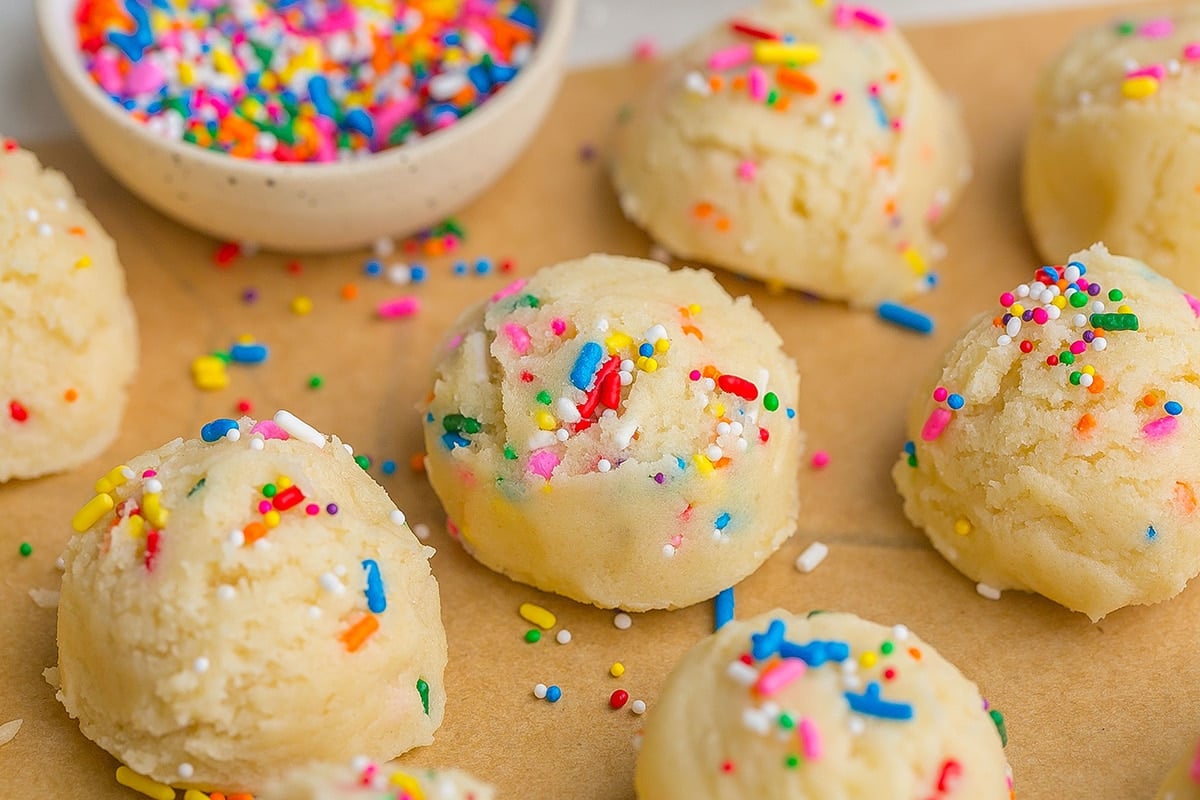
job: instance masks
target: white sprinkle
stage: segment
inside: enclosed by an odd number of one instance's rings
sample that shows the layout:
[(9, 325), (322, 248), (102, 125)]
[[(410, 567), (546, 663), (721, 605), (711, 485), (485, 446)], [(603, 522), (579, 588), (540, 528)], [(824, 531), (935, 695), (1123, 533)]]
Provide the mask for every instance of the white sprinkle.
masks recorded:
[(630, 445), (638, 427), (638, 422), (635, 420), (628, 420), (623, 423), (613, 431), (613, 437), (619, 449), (626, 449)]
[(373, 251), (376, 256), (380, 258), (385, 258), (391, 256), (394, 252), (394, 243), (392, 239), (386, 237), (382, 237), (373, 242)]
[(766, 735), (770, 729), (770, 721), (765, 714), (754, 708), (747, 708), (743, 710), (743, 726), (760, 735)]
[(731, 426), (728, 422), (722, 421), (717, 424), (716, 429), (718, 436), (723, 436), (731, 432)]
[(572, 639), (572, 635), (568, 629), (560, 629), (556, 635), (556, 641), (562, 645), (568, 644)]
[(210, 666), (210, 661), (207, 657), (201, 656), (195, 659), (193, 663), (193, 669), (195, 672), (202, 673), (206, 672)]
[(854, 659), (846, 659), (840, 663), (840, 669), (843, 674), (856, 674), (859, 669), (858, 662)]
[(266, 537), (262, 537), (257, 539), (252, 546), (255, 551), (260, 552), (267, 552), (271, 547), (271, 542)]
[(64, 557), (60, 556), (56, 559), (55, 564), (56, 568), (61, 571), (65, 571), (66, 567)]
[(1105, 350), (1107, 346), (1107, 342), (1106, 338), (1102, 337), (1096, 337), (1091, 344), (1092, 349), (1097, 351), (1101, 351)]
[(1014, 337), (1018, 335), (1022, 326), (1022, 320), (1020, 316), (1013, 315), (1006, 324), (1006, 332), (1010, 337)]
[(862, 687), (862, 679), (855, 673), (843, 673), (842, 684), (844, 690), (849, 691), (856, 691)]
[(976, 584), (976, 590), (979, 595), (991, 600), (999, 600), (1001, 596), (1001, 590), (1000, 590), (981, 582)]
[(906, 641), (910, 634), (909, 628), (902, 624), (898, 624), (892, 627), (892, 635), (895, 640), (900, 641)]
[(162, 483), (157, 478), (151, 478), (146, 480), (144, 486), (144, 491), (148, 493), (155, 494), (161, 493), (163, 489)]
[(714, 444), (707, 447), (705, 453), (708, 459), (713, 462), (719, 461), (724, 455), (722, 448)]
[(315, 620), (319, 619), (322, 615), (322, 611), (320, 607), (316, 605), (310, 605), (308, 608), (308, 615), (310, 619)]
[(1094, 383), (1094, 378), (1091, 374), (1085, 373), (1081, 373), (1079, 380), (1079, 384), (1084, 387), (1089, 387)]
[(340, 594), (346, 590), (341, 581), (333, 573), (325, 572), (319, 578), (319, 584), (324, 591), (335, 594)]
[(730, 431), (732, 435), (737, 436), (741, 436), (744, 431), (744, 427), (740, 421), (736, 421), (736, 420), (730, 423)]
[(406, 521), (406, 516), (400, 509), (394, 509), (389, 513), (389, 518), (392, 523), (396, 525), (404, 525)]
[(1007, 334), (1001, 334), (997, 339), (997, 344), (1000, 346), (1006, 346), (1012, 344), (1012, 337)]
[(1073, 316), (1072, 321), (1073, 326), (1078, 327), (1084, 327), (1087, 323), (1087, 317), (1083, 314), (1077, 314)]
[(29, 595), (33, 601), (38, 607), (48, 609), (58, 607), (60, 596), (60, 591), (37, 588), (33, 588), (29, 590)]
[(392, 265), (388, 270), (387, 275), (390, 282), (397, 285), (408, 285), (411, 281), (411, 269), (406, 265), (401, 263)]
[(334, 567), (333, 572), (336, 576), (340, 577), (344, 577), (347, 573), (347, 567), (343, 564), (339, 564)]
[(345, 450), (350, 456), (354, 457), (354, 449), (351, 444), (347, 443), (343, 443), (342, 445)]
[(633, 701), (630, 705), (631, 711), (636, 715), (641, 715), (645, 713), (646, 709), (646, 703), (639, 699)]
[(411, 527), (414, 534), (419, 540), (424, 541), (428, 539), (431, 534), (430, 528), (427, 524), (419, 523)]
[(685, 77), (685, 86), (688, 91), (699, 96), (709, 96), (711, 93), (711, 86), (698, 71), (691, 71)]
[(327, 441), (325, 435), (321, 433), (310, 425), (286, 410), (278, 410), (272, 420), (290, 436), (323, 449)]
[(620, 630), (628, 630), (632, 625), (632, 619), (629, 614), (623, 612), (619, 612), (613, 616), (613, 623), (616, 628)]
[(548, 687), (545, 684), (539, 683), (533, 687), (533, 694), (538, 699), (545, 699)]
[(581, 420), (581, 416), (575, 403), (566, 397), (559, 397), (554, 406), (556, 414), (564, 423), (573, 424)]
[(558, 442), (552, 431), (537, 430), (527, 439), (527, 450), (538, 450), (553, 445)]
[(810, 573), (818, 567), (828, 555), (829, 550), (828, 546), (819, 541), (814, 541), (798, 556), (795, 562), (796, 569), (805, 574)]
[(610, 471), (612, 466), (610, 461), (607, 459), (600, 459), (597, 463), (596, 468), (598, 472), (602, 473), (606, 473)]
[(744, 686), (750, 686), (757, 680), (758, 674), (754, 667), (736, 659), (727, 666), (726, 674), (737, 683)]
[(699, 383), (703, 390), (710, 393), (714, 391), (716, 387), (716, 380), (710, 377), (704, 377)]
[(1056, 320), (1060, 318), (1062, 312), (1056, 305), (1050, 305), (1045, 308), (1047, 315), (1050, 320)]
[(239, 529), (235, 529), (230, 532), (227, 537), (227, 543), (233, 547), (240, 547), (245, 544), (244, 531)]
[(664, 557), (671, 558), (676, 554), (676, 547), (669, 543), (663, 546), (662, 551)]
[(564, 428), (559, 428), (554, 432), (555, 436), (558, 441), (563, 442), (567, 441), (570, 435), (569, 431)]
[(1091, 307), (1092, 311), (1096, 313), (1101, 313), (1105, 311), (1105, 305), (1101, 300), (1096, 300), (1092, 302)]
[(1080, 277), (1080, 273), (1078, 267), (1069, 264), (1064, 271), (1064, 279), (1070, 283), (1076, 281)]
[(596, 330), (600, 332), (605, 332), (609, 330), (609, 323), (607, 319), (599, 319), (596, 324)]
[(352, 769), (356, 772), (361, 772), (370, 766), (372, 762), (368, 756), (360, 754), (353, 757), (350, 763)]
[(643, 333), (643, 339), (647, 342), (654, 344), (660, 340), (668, 338), (668, 334), (664, 325), (660, 324), (656, 324)]
[(235, 442), (239, 441), (241, 437), (241, 433), (240, 429), (235, 427), (228, 430), (225, 435), (224, 438), (231, 442)]
[(233, 586), (227, 584), (218, 585), (216, 592), (218, 598), (225, 601), (232, 600), (235, 596), (236, 592)]
[(848, 719), (848, 726), (851, 734), (855, 736), (861, 735), (865, 728), (864, 721), (859, 717), (855, 716)]
[(0, 725), (0, 747), (11, 741), (17, 734), (23, 723), (23, 719), (17, 718)]
[(1090, 105), (1093, 99), (1092, 93), (1088, 91), (1081, 91), (1078, 95), (1078, 101), (1080, 105), (1085, 106)]
[(189, 779), (193, 776), (194, 772), (193, 766), (187, 762), (181, 762), (177, 768), (177, 773), (181, 779)]
[(255, 435), (250, 439), (249, 444), (251, 449), (257, 451), (263, 450), (265, 443), (264, 438), (259, 435)]
[(37, 223), (40, 218), (40, 212), (34, 208), (27, 209), (27, 210), (25, 215), (29, 222), (33, 223)]
[(834, 127), (836, 120), (835, 115), (830, 111), (824, 111), (819, 118), (819, 124), (823, 127), (828, 129)]
[[(68, 207), (68, 203), (65, 198), (59, 197), (54, 202), (55, 208), (60, 211), (66, 211)], [(1175, 62), (1176, 64), (1179, 62)]]

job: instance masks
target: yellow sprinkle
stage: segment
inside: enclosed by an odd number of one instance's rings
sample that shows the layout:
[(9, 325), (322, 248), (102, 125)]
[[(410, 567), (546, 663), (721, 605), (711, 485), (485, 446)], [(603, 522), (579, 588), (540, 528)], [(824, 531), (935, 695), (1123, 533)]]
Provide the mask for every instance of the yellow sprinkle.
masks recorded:
[(130, 538), (139, 539), (145, 534), (145, 519), (140, 515), (136, 515), (128, 518), (127, 527), (127, 531)]
[(214, 65), (218, 71), (231, 75), (236, 75), (240, 72), (237, 63), (227, 51), (218, 49), (214, 49), (211, 54)]
[(225, 388), (229, 384), (229, 379), (225, 364), (220, 358), (210, 355), (195, 358), (191, 365), (193, 381), (197, 388), (204, 390), (216, 390)]
[(1085, 365), (1082, 369), (1082, 373), (1090, 375), (1095, 375), (1095, 368), (1090, 365)]
[(724, 416), (725, 408), (722, 403), (713, 403), (708, 406), (707, 411), (715, 417), (720, 418)]
[(860, 665), (865, 668), (869, 668), (875, 665), (877, 661), (877, 656), (875, 652), (871, 651), (867, 651), (862, 653), (859, 659)]
[(707, 476), (712, 474), (715, 469), (710, 459), (705, 455), (701, 453), (696, 453), (693, 457), (693, 461), (701, 474)]
[(535, 412), (535, 422), (540, 429), (549, 431), (557, 429), (557, 421), (551, 413), (543, 409)]
[(252, 334), (245, 333), (247, 334), (242, 334), (237, 337), (237, 344), (254, 344), (256, 340)]
[(632, 345), (632, 338), (624, 332), (614, 331), (605, 339), (605, 344), (610, 354), (615, 353)]
[(178, 67), (178, 72), (180, 81), (183, 85), (188, 86), (193, 85), (195, 78), (195, 71), (193, 66), (190, 62), (180, 61)]
[(964, 536), (970, 533), (972, 529), (971, 523), (964, 518), (959, 518), (954, 524), (954, 529), (955, 533), (961, 536)]
[(273, 72), (268, 71), (262, 74), (259, 80), (260, 87), (265, 91), (271, 91), (277, 88), (278, 84)]
[(294, 484), (288, 476), (278, 476), (275, 482), (277, 489), (282, 490), (289, 488)]
[(210, 800), (209, 795), (194, 789), (187, 789), (184, 794), (183, 800)]
[(99, 494), (109, 493), (118, 486), (123, 485), (127, 480), (126, 474), (129, 468), (125, 465), (118, 465), (112, 469), (104, 476), (96, 481), (94, 487), (94, 491)]
[(614, 662), (611, 666), (609, 672), (614, 677), (621, 677), (625, 672), (625, 666), (620, 662)]
[(657, 340), (654, 344), (655, 353), (662, 354), (668, 352), (670, 348), (670, 340), (664, 338)]
[(928, 264), (922, 255), (914, 248), (910, 246), (903, 251), (902, 256), (905, 261), (909, 266), (913, 273), (923, 276), (928, 273)]
[(651, 357), (639, 357), (635, 365), (640, 369), (648, 373), (652, 373), (656, 371), (658, 367), (657, 361)]
[(160, 494), (156, 493), (147, 493), (143, 495), (141, 506), (142, 514), (150, 525), (157, 529), (162, 529), (167, 525), (168, 513), (167, 509), (162, 506)]
[(1019, 316), (1023, 314), (1024, 310), (1024, 306), (1018, 303), (1015, 303), (1010, 307), (1009, 312), (1014, 316)]
[(301, 295), (296, 297), (291, 301), (290, 308), (293, 313), (301, 316), (309, 314), (313, 308), (313, 303), (310, 297)]
[(781, 280), (775, 279), (766, 280), (765, 287), (770, 295), (780, 295), (786, 292), (787, 286)]
[(75, 531), (81, 533), (87, 530), (109, 511), (115, 507), (115, 500), (108, 494), (102, 493), (96, 495), (83, 506), (72, 518), (72, 526)]
[(1132, 308), (1126, 304), (1122, 304), (1122, 305), (1118, 307), (1118, 313), (1124, 314), (1128, 314), (1132, 313)]
[(702, 311), (702, 307), (698, 304), (688, 304), (687, 309), (688, 315), (693, 317), (698, 315)]
[(1125, 79), (1122, 84), (1122, 93), (1126, 98), (1135, 99), (1144, 99), (1153, 95), (1159, 90), (1159, 81), (1152, 76), (1139, 76)]
[(92, 260), (90, 256), (84, 255), (77, 260), (73, 266), (77, 269), (84, 269), (90, 267), (92, 264)]
[(523, 603), (519, 608), (519, 613), (521, 617), (527, 621), (544, 629), (548, 630), (552, 628), (556, 625), (556, 618), (554, 614), (548, 610), (538, 605), (530, 603)]
[(425, 800), (426, 796), (418, 781), (413, 776), (400, 772), (394, 772), (388, 780), (392, 785), (398, 787), (399, 791), (399, 796), (406, 797), (410, 797), (414, 800)]
[(1052, 305), (1053, 305), (1061, 310), (1065, 308), (1068, 302), (1066, 297), (1062, 295), (1057, 295), (1051, 300)]
[(273, 528), (278, 526), (280, 522), (280, 515), (278, 511), (273, 509), (267, 512), (263, 516), (263, 523), (269, 528)]
[(754, 59), (760, 63), (787, 63), (801, 66), (813, 63), (821, 58), (821, 50), (818, 46), (806, 44), (795, 44), (771, 41), (769, 42), (759, 42), (754, 45)]
[(173, 788), (136, 773), (126, 766), (119, 766), (116, 772), (116, 779), (118, 783), (156, 800), (175, 800), (175, 792)]

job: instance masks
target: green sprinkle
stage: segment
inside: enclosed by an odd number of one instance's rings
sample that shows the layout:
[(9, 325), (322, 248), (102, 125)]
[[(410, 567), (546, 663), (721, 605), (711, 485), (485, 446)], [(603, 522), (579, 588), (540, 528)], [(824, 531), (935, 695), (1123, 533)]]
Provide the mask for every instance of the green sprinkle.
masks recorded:
[(1069, 382), (1073, 385), (1079, 385), (1081, 380), (1082, 373), (1078, 371), (1072, 371), (1069, 376)]
[(190, 497), (198, 491), (203, 488), (206, 482), (206, 477), (201, 477), (198, 481), (187, 493), (187, 497)]
[(541, 632), (536, 629), (530, 629), (525, 633), (524, 638), (526, 642), (531, 644), (539, 642), (541, 637)]
[(880, 647), (880, 652), (884, 655), (890, 655), (894, 650), (894, 644), (890, 641), (884, 641)]
[(1002, 746), (1007, 746), (1008, 737), (1007, 736), (1006, 726), (1003, 714), (997, 709), (990, 709), (989, 714), (993, 721), (1000, 736), (1002, 742)]
[(772, 412), (776, 411), (779, 407), (779, 400), (776, 394), (772, 392), (769, 392), (764, 395), (763, 401), (763, 405), (766, 410)]
[(425, 714), (428, 715), (429, 711), (429, 685), (425, 680), (419, 678), (416, 683), (416, 688), (420, 696)]
[(368, 470), (372, 464), (368, 456), (360, 454), (354, 457), (355, 462), (364, 470)]
[(1069, 298), (1070, 305), (1075, 308), (1081, 308), (1087, 305), (1090, 299), (1090, 297), (1087, 292), (1081, 291), (1075, 291)]
[(1075, 355), (1067, 351), (1065, 351), (1060, 354), (1059, 359), (1061, 363), (1068, 365), (1075, 363)]
[(537, 394), (536, 398), (538, 402), (544, 405), (550, 405), (552, 398), (549, 392), (544, 390)]
[(909, 454), (907, 461), (908, 465), (913, 468), (917, 468), (919, 463), (916, 454)]
[(222, 351), (213, 351), (210, 355), (220, 360), (227, 365), (232, 364), (232, 358), (230, 353)]
[(312, 375), (308, 380), (308, 386), (313, 389), (317, 389), (321, 387), (324, 383), (323, 378), (319, 375)]
[(1138, 330), (1139, 322), (1137, 316), (1133, 314), (1111, 313), (1097, 313), (1090, 316), (1090, 323), (1093, 328), (1114, 331), (1128, 330), (1133, 331)]
[(540, 299), (533, 295), (529, 294), (525, 294), (517, 299), (513, 307), (518, 308), (523, 306), (527, 306), (535, 309), (540, 307)]
[(278, 490), (275, 484), (271, 483), (263, 485), (261, 492), (264, 497), (268, 498), (272, 498), (276, 495)]
[(1133, 34), (1135, 30), (1135, 27), (1133, 23), (1129, 21), (1119, 22), (1116, 28), (1116, 33), (1121, 36), (1128, 36)]
[(768, 94), (766, 102), (768, 106), (773, 106), (777, 103), (778, 99), (778, 94), (776, 90), (772, 89)]
[(19, 546), (19, 552), (22, 557), (28, 557), (32, 554), (33, 550), (32, 545), (28, 542), (21, 542)]
[(1109, 291), (1108, 296), (1109, 300), (1115, 302), (1120, 301), (1124, 299), (1124, 295), (1122, 291), (1118, 289), (1113, 289)]
[(778, 721), (780, 727), (787, 730), (791, 730), (794, 729), (796, 724), (794, 718), (789, 714), (785, 712), (780, 715)]
[(828, 613), (825, 609), (815, 609), (809, 611), (806, 615), (806, 619), (816, 616), (821, 614)]
[(472, 434), (479, 433), (482, 429), (482, 423), (477, 419), (456, 413), (447, 415), (443, 420), (443, 427), (448, 432)]
[(800, 762), (798, 755), (794, 754), (788, 754), (784, 761), (786, 767), (790, 769), (794, 769), (798, 767)]
[(514, 449), (511, 444), (506, 444), (503, 451), (504, 457), (507, 460), (517, 460), (517, 455)]

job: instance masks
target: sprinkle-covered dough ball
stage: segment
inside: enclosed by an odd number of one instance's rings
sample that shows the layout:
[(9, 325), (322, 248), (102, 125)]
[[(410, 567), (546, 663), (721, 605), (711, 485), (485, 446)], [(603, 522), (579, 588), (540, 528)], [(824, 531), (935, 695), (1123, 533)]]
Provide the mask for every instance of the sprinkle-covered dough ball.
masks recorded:
[(1167, 776), (1157, 795), (1155, 800), (1200, 800), (1200, 746), (1196, 747), (1177, 763)]
[(176, 440), (116, 468), (97, 483), (97, 494), (73, 519), (77, 534), (67, 546), (58, 621), (60, 700), (90, 738), (136, 772), (175, 786), (255, 792), (289, 767), (314, 761), (347, 761), (359, 754), (382, 761), (430, 741), (443, 716), (446, 639), (440, 618), (438, 588), (427, 561), (433, 551), (418, 542), (383, 489), (357, 465), (345, 447), (283, 412), (272, 422), (220, 420), (204, 427), (201, 440)]
[(115, 439), (138, 358), (135, 319), (125, 288), (125, 277), (112, 241), (76, 196), (63, 174), (43, 168), (34, 155), (0, 140), (0, 336), (0, 482), (13, 478), (30, 478), (76, 466), (101, 453)]
[(917, 394), (908, 418), (909, 442), (893, 472), (908, 518), (925, 530), (938, 550), (991, 597), (1004, 588), (1034, 591), (1096, 620), (1125, 605), (1154, 603), (1175, 596), (1200, 569), (1200, 523), (1195, 492), (1200, 491), (1200, 386), (1195, 377), (1200, 358), (1200, 303), (1136, 260), (1112, 255), (1100, 244), (1072, 256), (1066, 266), (1040, 268), (1028, 282), (1000, 295), (999, 306), (979, 317)]
[(793, 412), (799, 388), (795, 365), (782, 351), (779, 336), (743, 296), (733, 301), (707, 271), (672, 270), (655, 262), (600, 255), (543, 269), (527, 282), (519, 281), (462, 315), (442, 349), (425, 418), (426, 468), (455, 533), (478, 561), (521, 582), (600, 606), (637, 610), (681, 607), (709, 598), (750, 574), (794, 532), (799, 506), (797, 480), (802, 438)]
[(1200, 144), (1194, 133), (1200, 118), (1200, 8), (1194, 4), (1163, 17), (1118, 20), (1080, 33), (1043, 75), (1036, 92), (1034, 118), (1029, 130), (1024, 167), (1025, 216), (1041, 255), (1049, 262), (1090, 242), (1103, 241), (1114, 251), (1138, 256), (1189, 291), (1200, 291), (1200, 228), (1194, 223), (1200, 216)]
[(805, 617), (777, 610), (752, 619), (730, 622), (686, 653), (669, 676), (658, 701), (650, 709), (636, 767), (635, 783), (639, 800), (870, 800), (885, 798), (956, 800), (1010, 800), (1010, 783), (1003, 751), (1004, 723), (1001, 712), (988, 710), (975, 685), (935, 651), (901, 625), (890, 628), (844, 613), (815, 613)]
[(377, 764), (365, 759), (356, 759), (352, 765), (315, 764), (292, 771), (283, 779), (275, 782), (258, 796), (258, 800), (493, 800), (495, 793), (492, 787), (459, 770), (410, 769), (393, 764)]
[(881, 14), (866, 7), (801, 0), (770, 0), (704, 35), (673, 58), (658, 81), (618, 126), (611, 176), (625, 214), (674, 254), (863, 307), (909, 295), (929, 287), (929, 263), (938, 250), (931, 233), (969, 176), (967, 137), (957, 109), (932, 81), (900, 33)]

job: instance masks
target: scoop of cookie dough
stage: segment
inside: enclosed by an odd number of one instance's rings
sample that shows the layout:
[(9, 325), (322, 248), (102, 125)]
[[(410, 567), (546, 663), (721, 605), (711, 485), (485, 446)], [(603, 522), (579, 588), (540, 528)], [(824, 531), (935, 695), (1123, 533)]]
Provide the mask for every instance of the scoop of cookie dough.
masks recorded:
[(1010, 787), (1003, 748), (1003, 715), (988, 710), (975, 685), (935, 651), (901, 625), (889, 628), (843, 613), (817, 613), (804, 617), (777, 610), (752, 619), (730, 622), (689, 650), (671, 672), (657, 702), (651, 706), (636, 766), (635, 784), (639, 800), (873, 800), (877, 798), (943, 798), (947, 800), (1008, 800)]
[(803, 0), (770, 0), (700, 37), (670, 61), (661, 77), (618, 125), (610, 171), (624, 214), (674, 254), (863, 307), (928, 288), (930, 259), (940, 249), (930, 231), (951, 206), (969, 174), (967, 137), (957, 109), (933, 82), (900, 33), (881, 14), (863, 6), (825, 5)]
[(1164, 781), (1156, 796), (1156, 800), (1200, 800), (1200, 748), (1193, 747), (1191, 751), (1175, 765)]
[(547, 268), (463, 314), (440, 352), (425, 418), (426, 466), (432, 484), (464, 546), (482, 563), (521, 582), (600, 606), (634, 610), (681, 607), (709, 598), (753, 572), (795, 529), (799, 503), (797, 481), (802, 439), (794, 413), (799, 384), (795, 365), (782, 351), (779, 336), (745, 298), (732, 299), (706, 271), (672, 270), (655, 262), (600, 255)]
[(356, 759), (352, 765), (315, 764), (292, 771), (283, 779), (274, 783), (258, 796), (258, 800), (493, 800), (495, 793), (492, 787), (459, 770), (410, 769), (391, 764), (377, 764), (365, 759)]
[(135, 320), (125, 287), (125, 277), (112, 241), (75, 195), (72, 187), (60, 172), (43, 168), (31, 152), (0, 146), (0, 294), (0, 482), (13, 478), (30, 478), (76, 466), (101, 453), (116, 436), (138, 357)]
[(1200, 569), (1200, 516), (1196, 512), (1200, 475), (1200, 387), (1195, 366), (1200, 362), (1200, 303), (1135, 259), (1115, 256), (1098, 245), (1070, 257), (1066, 266), (1039, 268), (1029, 281), (1001, 294), (999, 305), (976, 320), (921, 387), (908, 416), (909, 445), (892, 472), (910, 519), (925, 530), (936, 548), (985, 592), (1010, 588), (1036, 592), (1096, 620), (1125, 605), (1154, 603), (1175, 596)]
[(440, 618), (438, 588), (427, 563), (432, 551), (418, 542), (383, 489), (370, 478), (341, 443), (281, 411), (276, 422), (219, 420), (204, 426), (201, 439), (176, 440), (121, 465), (97, 481), (96, 494), (72, 520), (78, 532), (67, 548), (58, 619), (59, 698), (86, 735), (136, 772), (168, 784), (229, 792), (258, 790), (289, 767), (314, 761), (348, 761), (357, 754), (382, 761), (430, 741), (443, 716), (446, 639)]
[(1034, 117), (1028, 135), (1024, 167), (1024, 201), (1027, 221), (1040, 253), (1049, 262), (1090, 242), (1103, 241), (1116, 252), (1133, 254), (1190, 291), (1200, 290), (1200, 230), (1194, 222), (1200, 215), (1200, 144), (1193, 133), (1200, 121), (1200, 6), (1192, 5), (1163, 16), (1118, 20), (1081, 32), (1043, 74), (1036, 91)]

